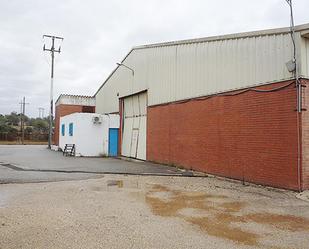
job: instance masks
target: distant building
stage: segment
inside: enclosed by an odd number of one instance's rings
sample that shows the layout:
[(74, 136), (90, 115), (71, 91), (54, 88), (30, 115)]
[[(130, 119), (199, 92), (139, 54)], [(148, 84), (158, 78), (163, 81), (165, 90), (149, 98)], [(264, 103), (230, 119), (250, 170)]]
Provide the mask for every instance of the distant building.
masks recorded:
[[(284, 28), (164, 43), (135, 47), (127, 54), (122, 62), (110, 75), (96, 93), (96, 112), (102, 114), (120, 113), (119, 145), (120, 155), (145, 160), (174, 165), (222, 176), (260, 184), (296, 190), (309, 189), (309, 88), (304, 87), (309, 85), (309, 24), (296, 26), (296, 36), (297, 60), (299, 64), (298, 72), (303, 86), (301, 95), (297, 94), (294, 74), (287, 69), (286, 63), (293, 59), (293, 47), (289, 28)], [(297, 113), (297, 102), (302, 99), (302, 113)]]
[(55, 109), (55, 119), (54, 140), (54, 144), (58, 146), (59, 144), (59, 139), (60, 119), (61, 117), (74, 113), (95, 113), (95, 98), (90, 96), (71, 95), (65, 94), (61, 94), (58, 98), (55, 104), (56, 108)]

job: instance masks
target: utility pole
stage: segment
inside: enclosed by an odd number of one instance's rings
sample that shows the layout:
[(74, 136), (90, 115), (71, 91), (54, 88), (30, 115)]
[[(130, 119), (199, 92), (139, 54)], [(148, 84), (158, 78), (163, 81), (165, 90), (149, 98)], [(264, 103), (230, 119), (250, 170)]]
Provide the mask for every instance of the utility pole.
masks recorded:
[(28, 104), (30, 104), (25, 102), (25, 97), (23, 97), (21, 104), (20, 102), (21, 108), (20, 118), (21, 126), (21, 141), (23, 145), (24, 143), (24, 125), (25, 109), (25, 105)]
[(43, 120), (44, 116), (44, 110), (46, 109), (42, 108), (38, 108), (39, 112), (39, 118), (42, 118)]
[(47, 49), (44, 43), (43, 50), (44, 51), (49, 51), (51, 54), (52, 63), (51, 64), (51, 75), (50, 94), (50, 103), (49, 122), (49, 133), (48, 144), (48, 148), (51, 149), (53, 128), (52, 122), (53, 124), (53, 87), (54, 69), (54, 56), (55, 52), (58, 53), (62, 52), (61, 51), (61, 49), (60, 45), (58, 49), (55, 49), (55, 40), (59, 40), (63, 41), (64, 38), (50, 35), (43, 35), (43, 38), (50, 38), (52, 41), (51, 48)]

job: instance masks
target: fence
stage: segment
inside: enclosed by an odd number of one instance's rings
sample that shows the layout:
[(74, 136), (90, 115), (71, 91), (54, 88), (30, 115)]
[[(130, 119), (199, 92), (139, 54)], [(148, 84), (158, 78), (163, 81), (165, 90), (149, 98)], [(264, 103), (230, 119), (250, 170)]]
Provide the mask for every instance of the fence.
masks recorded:
[[(24, 140), (31, 141), (40, 142), (44, 142), (48, 140), (48, 133), (36, 133), (33, 132), (29, 133), (25, 133), (24, 138)], [(14, 133), (4, 132), (0, 133), (0, 141), (5, 141), (12, 142), (16, 141), (17, 142), (21, 141), (21, 132)]]

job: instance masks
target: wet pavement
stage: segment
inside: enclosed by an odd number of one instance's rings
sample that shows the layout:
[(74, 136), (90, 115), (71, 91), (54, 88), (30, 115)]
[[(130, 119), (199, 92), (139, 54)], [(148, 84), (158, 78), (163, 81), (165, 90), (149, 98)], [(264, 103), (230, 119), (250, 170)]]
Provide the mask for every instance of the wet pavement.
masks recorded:
[(176, 176), (192, 176), (193, 172), (163, 165), (140, 161), (124, 160), (112, 158), (96, 158), (74, 157), (64, 157), (61, 152), (57, 152), (49, 150), (43, 145), (28, 145), (24, 146), (18, 145), (0, 145), (0, 183), (15, 183), (71, 180), (84, 179), (101, 177), (104, 174), (116, 174), (139, 175)]

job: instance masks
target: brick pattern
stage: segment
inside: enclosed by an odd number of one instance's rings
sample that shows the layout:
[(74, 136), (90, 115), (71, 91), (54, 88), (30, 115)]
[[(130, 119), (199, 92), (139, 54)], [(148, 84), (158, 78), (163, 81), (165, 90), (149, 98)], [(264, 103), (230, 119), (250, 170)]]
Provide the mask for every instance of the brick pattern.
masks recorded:
[(67, 115), (78, 112), (83, 112), (94, 113), (95, 111), (95, 107), (93, 106), (72, 105), (67, 105), (61, 104), (59, 105), (57, 105), (55, 111), (55, 124), (53, 140), (55, 145), (59, 145), (59, 136), (60, 122), (60, 118)]
[[(206, 99), (193, 100), (185, 102), (148, 107), (147, 136), (147, 160), (174, 165), (206, 172), (212, 174), (265, 185), (296, 190), (298, 189), (297, 160), (297, 114), (295, 110), (297, 101), (295, 85), (293, 84), (279, 91), (263, 93), (251, 92), (242, 93), (234, 96), (216, 96)], [(290, 82), (282, 82), (257, 88), (261, 89), (271, 89), (285, 85)]]
[(309, 189), (309, 79), (302, 79), (302, 84), (306, 86), (302, 91), (303, 108), (305, 109), (302, 113), (302, 187), (305, 191), (305, 189)]

